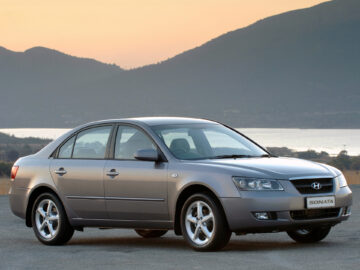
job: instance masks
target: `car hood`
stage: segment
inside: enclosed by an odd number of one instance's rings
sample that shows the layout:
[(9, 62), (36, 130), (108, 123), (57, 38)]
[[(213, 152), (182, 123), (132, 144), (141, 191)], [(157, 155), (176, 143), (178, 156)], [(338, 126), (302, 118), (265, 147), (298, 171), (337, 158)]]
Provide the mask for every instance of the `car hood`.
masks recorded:
[(267, 157), (262, 158), (249, 158), (227, 159), (216, 159), (196, 161), (196, 163), (213, 167), (214, 166), (232, 170), (233, 176), (264, 177), (282, 179), (286, 179), (302, 177), (334, 177), (340, 174), (340, 171), (332, 167), (327, 165), (305, 160), (293, 158)]

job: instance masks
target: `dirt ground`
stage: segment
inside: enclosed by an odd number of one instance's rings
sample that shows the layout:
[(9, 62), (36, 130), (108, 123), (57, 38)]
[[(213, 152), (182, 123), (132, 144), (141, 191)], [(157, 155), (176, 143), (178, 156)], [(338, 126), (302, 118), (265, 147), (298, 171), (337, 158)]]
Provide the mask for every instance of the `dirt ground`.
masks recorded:
[(348, 184), (353, 185), (360, 185), (360, 171), (343, 171), (344, 175), (347, 180)]
[(4, 195), (7, 194), (10, 186), (9, 178), (0, 178), (0, 195)]

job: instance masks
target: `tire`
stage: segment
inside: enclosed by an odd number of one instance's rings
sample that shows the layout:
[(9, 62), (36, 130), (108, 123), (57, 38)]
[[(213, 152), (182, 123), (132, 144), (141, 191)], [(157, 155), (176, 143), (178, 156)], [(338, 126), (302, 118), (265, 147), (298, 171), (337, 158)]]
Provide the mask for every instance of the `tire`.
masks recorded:
[(168, 230), (156, 230), (140, 229), (136, 229), (135, 232), (140, 236), (144, 238), (158, 238), (166, 234)]
[[(190, 246), (197, 251), (214, 251), (222, 249), (229, 241), (231, 236), (231, 232), (228, 228), (225, 216), (221, 207), (209, 194), (203, 193), (199, 193), (193, 195), (186, 200), (181, 211), (181, 226), (182, 234)], [(201, 212), (197, 212), (199, 208)]]
[(73, 236), (74, 230), (69, 223), (68, 219), (63, 206), (59, 199), (51, 193), (42, 193), (36, 200), (33, 206), (31, 215), (32, 225), (35, 235), (39, 241), (46, 245), (62, 245), (68, 242), (71, 238)]
[(318, 242), (322, 240), (327, 236), (331, 229), (331, 227), (330, 226), (326, 226), (324, 227), (308, 228), (291, 231), (287, 231), (287, 233), (291, 238), (297, 242), (302, 243), (311, 243)]

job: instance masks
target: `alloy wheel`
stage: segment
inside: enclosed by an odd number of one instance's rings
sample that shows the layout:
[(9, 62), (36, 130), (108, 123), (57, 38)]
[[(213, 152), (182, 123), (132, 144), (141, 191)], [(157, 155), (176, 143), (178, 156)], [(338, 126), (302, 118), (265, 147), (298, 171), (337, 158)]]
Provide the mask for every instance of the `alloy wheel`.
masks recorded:
[(209, 205), (203, 201), (198, 200), (193, 202), (188, 208), (186, 212), (185, 219), (185, 223), (186, 231), (190, 239), (197, 245), (202, 246), (207, 244), (213, 237), (215, 229), (215, 221), (213, 211)]
[(49, 240), (53, 239), (57, 235), (59, 230), (60, 218), (58, 209), (56, 205), (52, 200), (48, 199), (43, 199), (38, 205), (37, 210), (36, 208), (35, 218), (36, 226), (39, 233), (44, 239)]

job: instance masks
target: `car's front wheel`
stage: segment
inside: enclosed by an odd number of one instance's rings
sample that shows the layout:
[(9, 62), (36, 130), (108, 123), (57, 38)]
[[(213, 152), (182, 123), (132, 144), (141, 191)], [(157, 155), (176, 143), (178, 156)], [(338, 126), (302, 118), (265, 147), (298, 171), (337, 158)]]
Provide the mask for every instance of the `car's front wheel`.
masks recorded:
[(326, 227), (307, 228), (290, 231), (287, 231), (287, 233), (291, 238), (297, 242), (304, 243), (312, 243), (317, 242), (322, 240), (327, 236), (331, 229), (331, 227), (329, 226), (324, 226)]
[(36, 236), (38, 240), (47, 245), (60, 245), (64, 244), (70, 240), (74, 232), (74, 230), (69, 223), (63, 206), (59, 199), (54, 195), (50, 193), (44, 193), (39, 196), (36, 200), (33, 206), (32, 213), (32, 226)]
[(231, 232), (228, 228), (225, 217), (220, 205), (210, 196), (204, 193), (200, 193), (193, 195), (187, 199), (183, 206), (181, 214), (181, 225), (182, 233), (185, 239), (192, 247), (194, 249), (198, 251), (209, 251), (218, 250), (224, 247), (228, 242), (231, 236)]
[(167, 232), (167, 230), (159, 230), (141, 229), (136, 229), (135, 232), (139, 235), (144, 238), (158, 238), (166, 234)]

